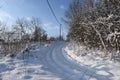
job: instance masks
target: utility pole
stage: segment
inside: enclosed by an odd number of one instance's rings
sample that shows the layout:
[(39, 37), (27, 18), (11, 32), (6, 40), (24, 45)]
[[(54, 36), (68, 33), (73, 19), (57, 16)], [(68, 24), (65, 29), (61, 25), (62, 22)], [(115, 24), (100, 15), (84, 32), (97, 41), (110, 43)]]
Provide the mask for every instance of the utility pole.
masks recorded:
[(60, 24), (60, 40), (62, 40), (62, 24)]
[(50, 4), (49, 0), (46, 0), (49, 7), (56, 21), (60, 26), (60, 37), (59, 35), (61, 41), (62, 39), (62, 33), (61, 35), (62, 31), (62, 26), (61, 28), (62, 25), (59, 21), (57, 17), (54, 12), (54, 10), (53, 10), (51, 5)]

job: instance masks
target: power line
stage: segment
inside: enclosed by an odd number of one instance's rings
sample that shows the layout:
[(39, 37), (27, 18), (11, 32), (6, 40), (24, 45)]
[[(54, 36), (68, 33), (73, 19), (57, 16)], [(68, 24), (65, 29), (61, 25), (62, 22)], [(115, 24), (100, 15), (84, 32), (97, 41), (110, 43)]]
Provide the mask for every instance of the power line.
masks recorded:
[(53, 10), (50, 4), (49, 0), (47, 0), (47, 3), (51, 11), (57, 22), (57, 23), (61, 25), (61, 24), (58, 19)]
[(51, 11), (57, 22), (60, 26), (60, 40), (62, 36), (61, 33), (62, 35), (62, 28), (61, 27), (62, 25), (59, 21), (52, 8), (50, 4), (49, 0), (47, 0), (47, 3)]

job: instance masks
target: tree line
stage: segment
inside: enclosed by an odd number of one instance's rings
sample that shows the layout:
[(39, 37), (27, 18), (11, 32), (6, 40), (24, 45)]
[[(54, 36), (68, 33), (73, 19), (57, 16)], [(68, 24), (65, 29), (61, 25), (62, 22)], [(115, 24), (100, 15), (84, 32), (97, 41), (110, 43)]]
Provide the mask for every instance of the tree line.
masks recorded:
[[(73, 42), (87, 46), (89, 48), (98, 48), (104, 51), (105, 53), (101, 56), (108, 56), (110, 52), (112, 57), (111, 56), (111, 60), (113, 56), (112, 55), (116, 55), (118, 53), (120, 54), (120, 20), (120, 1), (118, 0), (73, 0), (73, 1), (69, 6), (68, 10), (66, 10), (65, 17), (64, 21), (68, 24), (69, 28), (69, 32), (67, 37), (69, 41), (73, 41)], [(116, 53), (111, 53), (114, 52)]]
[[(42, 26), (42, 24), (39, 18), (33, 17), (31, 19), (23, 18), (18, 18), (14, 24), (12, 26), (8, 25), (4, 22), (0, 21), (0, 53), (4, 54), (5, 56), (9, 54), (13, 54), (12, 55), (22, 51), (31, 46), (30, 45), (30, 44), (38, 42), (41, 43), (43, 42), (48, 43), (51, 41), (62, 40), (64, 40), (63, 37), (57, 36), (59, 37), (48, 37), (46, 31), (42, 28), (45, 26)], [(11, 27), (10, 29), (12, 30), (9, 30), (8, 28)]]
[[(47, 34), (43, 28), (42, 24), (39, 18), (32, 17), (31, 19), (21, 18), (17, 19), (15, 23), (16, 24), (11, 25), (13, 26), (8, 25), (5, 23), (1, 21), (0, 22), (0, 55), (2, 52), (2, 54), (6, 56), (6, 55), (11, 54), (9, 55), (14, 55), (29, 48), (30, 46), (30, 44), (38, 42), (41, 43), (41, 42), (50, 43), (48, 42), (58, 40), (61, 38), (59, 37), (52, 37), (48, 38)], [(8, 28), (11, 27), (10, 29), (12, 30), (9, 30)]]
[(24, 41), (33, 41), (35, 42), (40, 41), (47, 40), (47, 34), (46, 34), (44, 29), (42, 29), (41, 23), (39, 19), (40, 18), (31, 18), (31, 20), (25, 19), (26, 18), (21, 18), (20, 20), (20, 18), (16, 20), (15, 24), (12, 25), (11, 28), (11, 31), (8, 30), (8, 26), (9, 27), (11, 26), (9, 26), (2, 22), (0, 22), (0, 39), (4, 41), (5, 42), (9, 42)]

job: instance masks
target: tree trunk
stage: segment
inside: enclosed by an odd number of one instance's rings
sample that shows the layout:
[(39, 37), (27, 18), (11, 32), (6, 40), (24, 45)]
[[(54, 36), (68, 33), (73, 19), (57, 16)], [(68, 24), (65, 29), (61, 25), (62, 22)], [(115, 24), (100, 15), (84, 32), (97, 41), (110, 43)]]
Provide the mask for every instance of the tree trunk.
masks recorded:
[[(92, 28), (95, 30), (99, 37), (104, 49), (105, 53), (106, 56), (106, 52), (107, 50), (105, 44), (99, 31), (92, 25)], [(102, 57), (103, 57), (102, 53), (101, 56)]]

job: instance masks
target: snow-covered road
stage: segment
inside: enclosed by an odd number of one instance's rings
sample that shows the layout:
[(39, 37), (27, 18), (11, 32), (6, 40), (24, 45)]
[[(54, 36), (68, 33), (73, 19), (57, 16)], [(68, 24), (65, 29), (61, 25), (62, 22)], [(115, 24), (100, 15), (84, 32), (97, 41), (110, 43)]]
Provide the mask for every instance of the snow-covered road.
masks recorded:
[(29, 57), (25, 55), (25, 60), (22, 59), (22, 56), (24, 56), (20, 54), (18, 55), (14, 58), (10, 58), (6, 57), (6, 58), (0, 60), (0, 80), (112, 80), (110, 79), (113, 75), (108, 72), (107, 72), (101, 71), (101, 73), (103, 72), (104, 74), (104, 75), (96, 73), (100, 71), (93, 68), (90, 68), (84, 65), (79, 64), (67, 58), (64, 53), (63, 48), (68, 44), (65, 42), (53, 42), (53, 43), (47, 46), (42, 47), (38, 47), (34, 50), (30, 52), (30, 56)]
[(64, 56), (64, 51), (61, 49), (68, 43), (62, 42), (58, 42), (60, 43), (55, 44), (53, 49), (51, 49), (52, 51), (51, 50), (49, 54), (48, 52), (47, 59), (49, 61), (47, 61), (50, 65), (51, 63), (52, 69), (53, 67), (55, 68), (59, 71), (57, 72), (61, 72), (59, 73), (63, 75), (61, 76), (64, 76), (65, 80), (111, 80), (109, 79), (111, 75), (112, 77), (112, 75), (106, 72), (106, 75), (102, 75), (101, 73), (101, 75), (96, 73), (97, 71), (94, 69), (92, 69), (84, 65), (82, 65), (78, 64), (71, 60), (67, 59), (65, 55)]

